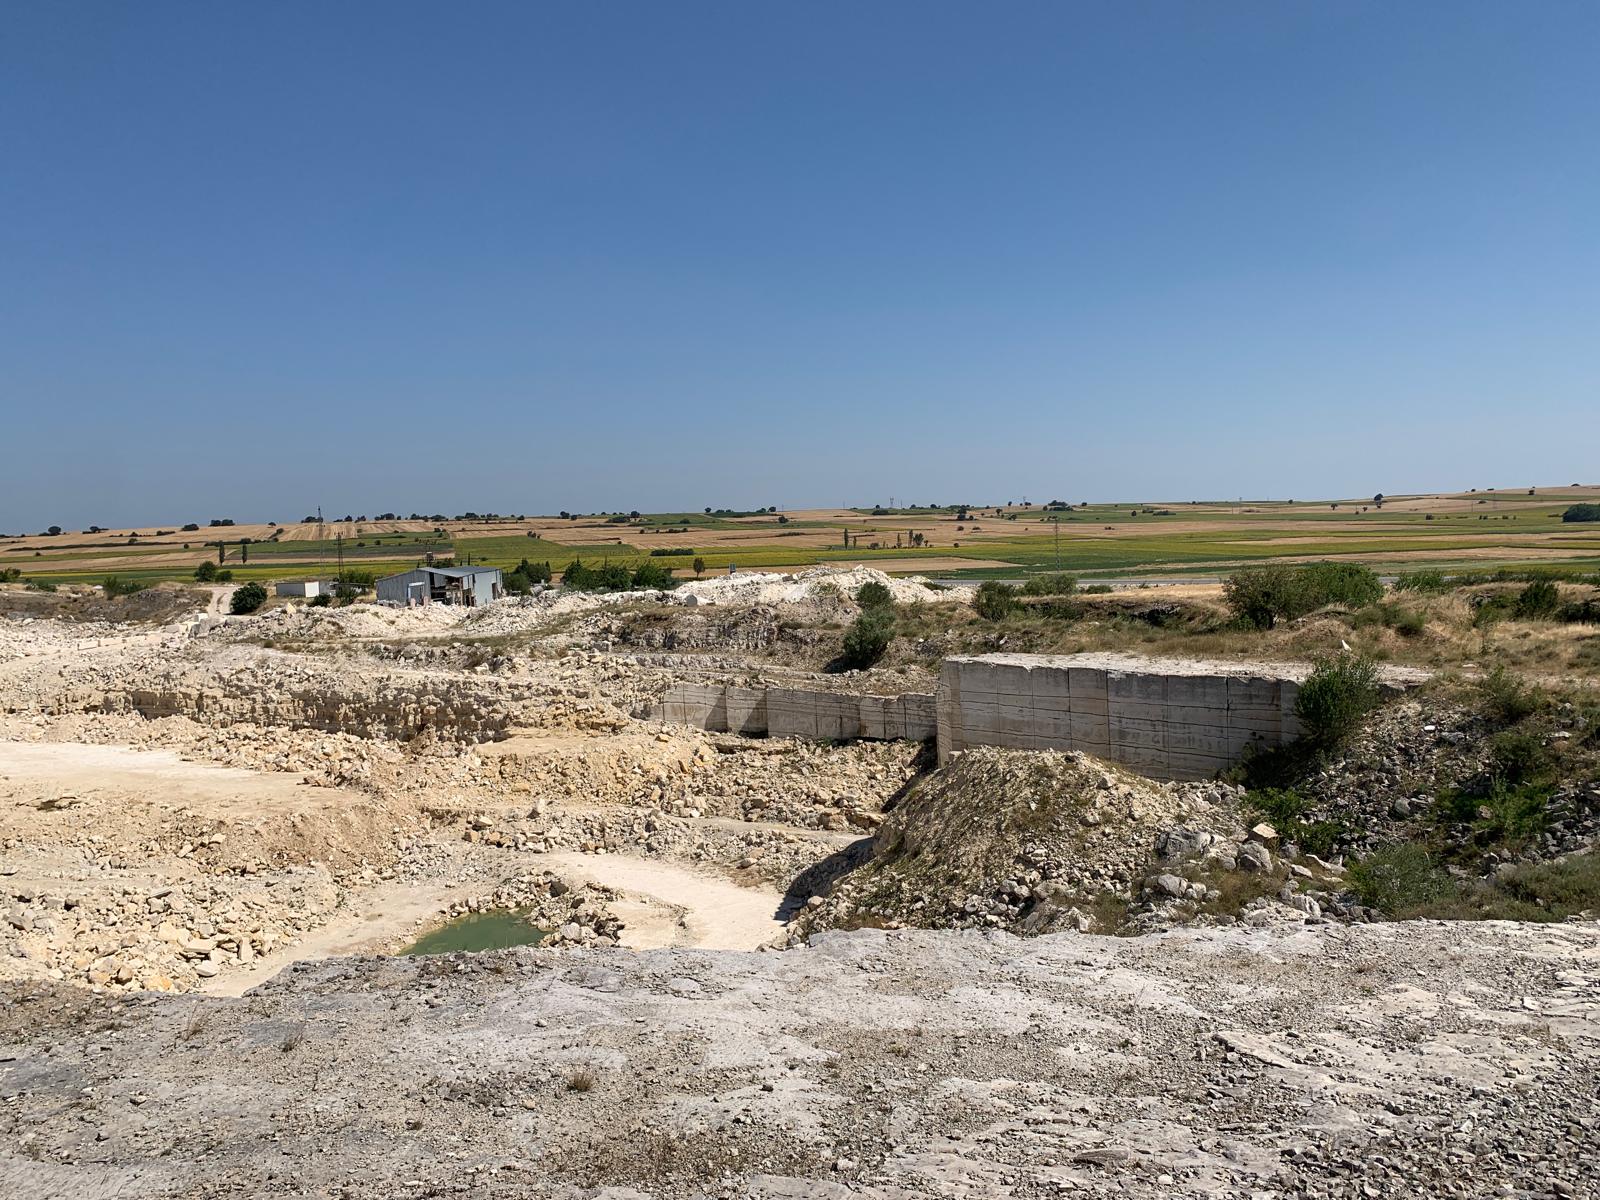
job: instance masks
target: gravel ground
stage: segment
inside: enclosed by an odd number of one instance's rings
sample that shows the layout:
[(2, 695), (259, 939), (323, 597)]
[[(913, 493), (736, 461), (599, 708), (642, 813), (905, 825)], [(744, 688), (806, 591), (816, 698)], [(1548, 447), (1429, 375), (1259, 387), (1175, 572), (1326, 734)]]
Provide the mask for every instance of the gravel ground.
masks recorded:
[(493, 955), (307, 962), (240, 999), (136, 995), (115, 999), (52, 985), (13, 985), (0, 1004), (0, 1194), (21, 1198), (126, 1196), (553, 1197), (1157, 1197), (1596, 1196), (1591, 1163), (1600, 1140), (1600, 927), (1413, 924), (1180, 930), (1128, 940), (1066, 933), (1023, 941), (995, 931), (852, 931), (783, 953), (516, 950)]

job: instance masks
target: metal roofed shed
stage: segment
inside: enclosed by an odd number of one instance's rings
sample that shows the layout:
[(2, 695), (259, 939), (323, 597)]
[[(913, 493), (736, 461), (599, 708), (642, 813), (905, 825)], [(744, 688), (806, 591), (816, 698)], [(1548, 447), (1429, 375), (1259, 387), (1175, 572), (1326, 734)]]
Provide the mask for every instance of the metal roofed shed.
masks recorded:
[(474, 607), (487, 604), (505, 595), (501, 569), (484, 566), (450, 567), (425, 566), (379, 579), (376, 584), (378, 603), (407, 607), (414, 607), (437, 603), (462, 605)]

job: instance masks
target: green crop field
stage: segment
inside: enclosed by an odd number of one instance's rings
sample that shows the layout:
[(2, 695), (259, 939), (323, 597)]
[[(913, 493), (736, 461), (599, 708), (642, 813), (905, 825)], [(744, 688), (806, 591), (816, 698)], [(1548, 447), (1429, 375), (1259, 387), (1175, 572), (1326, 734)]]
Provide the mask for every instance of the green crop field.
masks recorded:
[[(1390, 571), (1426, 566), (1443, 568), (1546, 565), (1591, 570), (1600, 565), (1600, 523), (1568, 523), (1560, 518), (1568, 503), (1600, 495), (1591, 488), (1387, 498), (1383, 508), (1367, 501), (1100, 504), (1063, 511), (970, 508), (962, 519), (955, 508), (792, 512), (781, 527), (775, 514), (736, 519), (728, 513), (655, 513), (619, 522), (498, 521), (475, 537), (475, 525), (452, 522), (443, 536), (432, 527), (296, 541), (295, 535), (327, 531), (290, 526), (250, 545), (246, 564), (236, 541), (227, 545), (225, 565), (237, 579), (278, 579), (331, 574), (341, 550), (345, 564), (380, 573), (409, 569), (427, 554), (510, 568), (524, 558), (563, 570), (572, 560), (642, 562), (657, 548), (683, 549), (683, 554), (653, 559), (686, 574), (689, 558), (703, 558), (706, 572), (796, 568), (814, 564), (882, 563), (895, 572), (1000, 578), (1057, 569), (1094, 576), (1207, 575), (1274, 558), (1348, 558)], [(109, 573), (146, 581), (188, 579), (198, 561), (215, 560), (215, 529), (191, 535), (141, 535), (141, 540), (17, 538), (0, 541), (0, 564), (33, 576), (64, 581), (95, 581)], [(588, 540), (571, 545), (551, 539), (569, 534)]]

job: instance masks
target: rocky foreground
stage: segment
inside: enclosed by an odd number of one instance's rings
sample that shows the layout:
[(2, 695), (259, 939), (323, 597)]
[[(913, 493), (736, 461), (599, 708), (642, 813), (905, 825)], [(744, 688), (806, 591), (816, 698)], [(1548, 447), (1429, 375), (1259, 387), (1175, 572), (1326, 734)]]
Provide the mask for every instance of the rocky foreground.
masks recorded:
[(0, 1005), (0, 1192), (16, 1198), (130, 1196), (547, 1197), (1156, 1197), (1593, 1196), (1600, 1135), (1600, 929), (1593, 925), (1397, 923), (1177, 930), (1130, 940), (1068, 933), (1021, 941), (1000, 931), (837, 932), (785, 953), (572, 950), (304, 963), (239, 1000), (134, 993), (112, 997), (45, 983), (11, 984)]

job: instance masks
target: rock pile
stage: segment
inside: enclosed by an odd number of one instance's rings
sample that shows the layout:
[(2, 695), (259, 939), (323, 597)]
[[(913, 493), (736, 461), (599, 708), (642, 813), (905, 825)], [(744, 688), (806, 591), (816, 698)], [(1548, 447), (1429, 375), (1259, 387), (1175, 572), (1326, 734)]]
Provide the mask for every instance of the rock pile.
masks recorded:
[(1115, 928), (1126, 905), (1137, 897), (1157, 834), (1174, 823), (1186, 822), (1211, 839), (1237, 827), (1236, 792), (1225, 785), (1156, 783), (1078, 753), (1028, 752), (984, 747), (963, 752), (913, 786), (883, 820), (870, 861), (840, 878), (824, 895), (813, 896), (799, 922), (797, 938), (820, 929), (861, 925), (1004, 928), (1032, 934), (1063, 928)]

